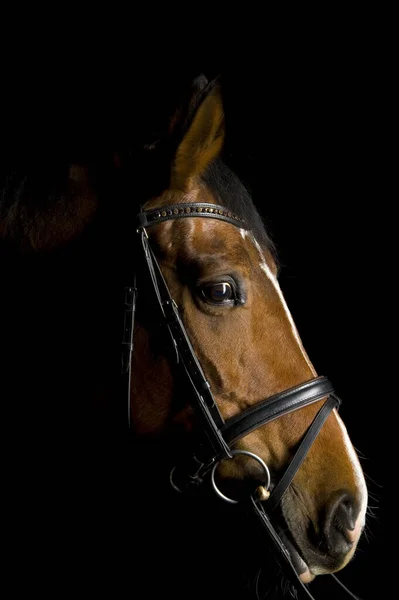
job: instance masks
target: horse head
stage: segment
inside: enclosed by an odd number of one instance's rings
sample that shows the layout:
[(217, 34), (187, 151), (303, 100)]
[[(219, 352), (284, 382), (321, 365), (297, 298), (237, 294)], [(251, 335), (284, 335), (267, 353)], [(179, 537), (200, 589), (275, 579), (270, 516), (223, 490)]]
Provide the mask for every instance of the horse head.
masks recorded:
[[(167, 302), (173, 302), (194, 355), (188, 362), (198, 360), (197, 370), (202, 372), (213, 396), (207, 406), (218, 421), (216, 428), (228, 446), (225, 456), (215, 451), (202, 471), (205, 481), (211, 481), (221, 497), (234, 502), (244, 500), (258, 490), (261, 507), (267, 513), (268, 503), (315, 419), (325, 404), (331, 390), (321, 388), (312, 401), (289, 406), (311, 382), (323, 383), (306, 352), (278, 282), (278, 266), (274, 249), (248, 192), (222, 160), (225, 131), (223, 102), (219, 83), (199, 80), (173, 120), (167, 137), (152, 151), (169, 164), (168, 182), (162, 190), (147, 199), (142, 208), (138, 231), (147, 250), (147, 266), (142, 258), (138, 270), (136, 316), (129, 401), (131, 428), (138, 439), (178, 441), (179, 454), (191, 451), (193, 438), (200, 438), (204, 423), (190, 399), (191, 390), (182, 384), (175, 363), (187, 362), (168, 315), (162, 315), (167, 291)], [(367, 501), (366, 485), (358, 459), (338, 410), (337, 402), (330, 407), (312, 440), (273, 508), (273, 518), (301, 583), (308, 583), (318, 575), (336, 572), (344, 567), (353, 556), (364, 526)], [(283, 410), (247, 427), (248, 415), (258, 414), (258, 407), (269, 413), (274, 402), (278, 407), (288, 389)], [(230, 434), (234, 424), (243, 422), (247, 423), (239, 428), (239, 435)], [(197, 376), (188, 368), (190, 381)]]

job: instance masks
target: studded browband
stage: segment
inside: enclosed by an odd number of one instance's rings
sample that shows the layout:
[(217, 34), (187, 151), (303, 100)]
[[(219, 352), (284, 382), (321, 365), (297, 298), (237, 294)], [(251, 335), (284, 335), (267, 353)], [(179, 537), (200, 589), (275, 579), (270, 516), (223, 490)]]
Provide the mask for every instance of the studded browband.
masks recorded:
[(170, 205), (166, 207), (160, 207), (143, 211), (138, 214), (138, 220), (140, 228), (146, 227), (172, 219), (177, 219), (187, 217), (205, 217), (223, 220), (239, 227), (245, 227), (245, 221), (241, 217), (222, 206), (204, 203), (185, 203), (181, 204)]

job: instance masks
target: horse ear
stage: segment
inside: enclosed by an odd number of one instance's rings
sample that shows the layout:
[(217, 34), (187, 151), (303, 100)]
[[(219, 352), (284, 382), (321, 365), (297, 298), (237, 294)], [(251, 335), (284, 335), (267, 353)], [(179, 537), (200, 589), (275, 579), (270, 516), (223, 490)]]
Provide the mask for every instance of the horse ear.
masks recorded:
[(212, 161), (220, 154), (224, 139), (224, 114), (222, 97), (220, 85), (217, 79), (207, 83), (205, 78), (201, 77), (193, 81), (191, 98), (185, 103), (186, 115), (182, 120), (180, 111), (180, 119), (172, 124), (174, 130), (172, 136), (179, 132), (179, 140), (172, 163), (171, 181), (172, 187), (187, 190), (191, 188), (195, 179), (201, 175)]
[(202, 74), (192, 80), (188, 89), (187, 88), (184, 95), (181, 99), (180, 104), (173, 116), (170, 123), (169, 130), (169, 135), (174, 137), (175, 140), (181, 138), (186, 130), (195, 111), (198, 107), (199, 99), (201, 98), (201, 94), (209, 83), (208, 79)]

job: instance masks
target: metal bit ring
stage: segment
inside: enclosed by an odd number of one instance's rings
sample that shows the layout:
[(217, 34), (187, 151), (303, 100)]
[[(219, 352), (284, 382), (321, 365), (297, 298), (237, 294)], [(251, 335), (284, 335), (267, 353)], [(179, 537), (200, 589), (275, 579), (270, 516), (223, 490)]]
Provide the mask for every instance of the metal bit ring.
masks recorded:
[[(240, 455), (244, 455), (254, 459), (260, 464), (264, 471), (266, 481), (264, 484), (266, 491), (269, 489), (271, 479), (269, 470), (266, 464), (260, 457), (253, 453), (248, 451), (242, 450), (232, 450), (231, 452), (232, 456)], [(235, 500), (224, 495), (217, 486), (215, 480), (215, 473), (218, 466), (223, 461), (219, 461), (213, 466), (211, 473), (211, 481), (213, 488), (217, 495), (225, 501), (231, 504), (238, 504), (239, 500)], [(223, 460), (229, 460), (228, 458)]]

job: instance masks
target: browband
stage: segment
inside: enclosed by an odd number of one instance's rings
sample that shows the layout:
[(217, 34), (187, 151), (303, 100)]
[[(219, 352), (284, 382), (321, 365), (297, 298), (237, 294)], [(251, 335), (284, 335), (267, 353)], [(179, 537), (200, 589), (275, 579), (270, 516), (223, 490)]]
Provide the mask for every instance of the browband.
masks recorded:
[(143, 211), (138, 214), (138, 218), (139, 228), (143, 228), (172, 219), (178, 219), (188, 217), (207, 217), (222, 220), (230, 223), (240, 228), (246, 228), (244, 219), (222, 206), (214, 204), (202, 203), (183, 203), (181, 204), (170, 205), (166, 207), (160, 207)]

